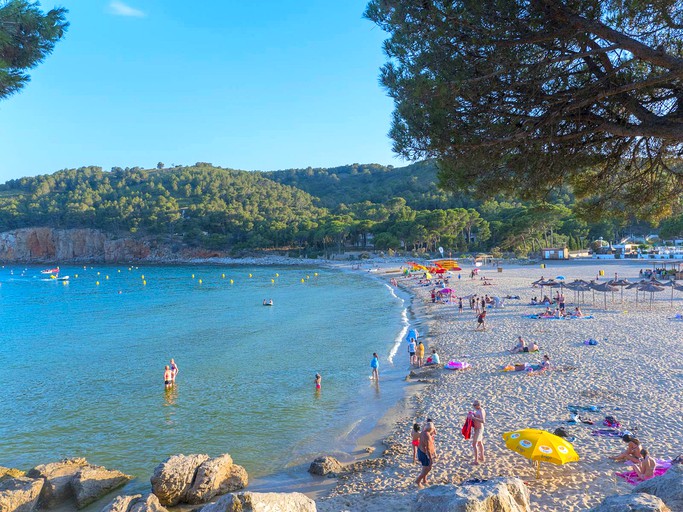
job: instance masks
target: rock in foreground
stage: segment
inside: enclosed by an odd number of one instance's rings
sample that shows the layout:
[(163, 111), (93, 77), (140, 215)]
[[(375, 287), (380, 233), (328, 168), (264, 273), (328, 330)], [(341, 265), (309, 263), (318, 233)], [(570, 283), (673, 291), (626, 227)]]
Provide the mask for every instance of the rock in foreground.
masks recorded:
[(43, 484), (43, 479), (33, 479), (19, 476), (21, 477), (7, 479), (0, 482), (0, 511), (5, 512), (32, 512), (36, 507)]
[(659, 498), (673, 511), (683, 511), (683, 464), (674, 464), (665, 474), (653, 478), (640, 483), (633, 489), (633, 493), (643, 493), (650, 494)]
[(315, 501), (300, 493), (264, 493), (242, 492), (244, 493), (228, 494), (220, 498), (216, 503), (208, 505), (200, 509), (200, 512), (317, 512)]
[(75, 474), (71, 484), (75, 498), (77, 508), (82, 508), (96, 501), (103, 496), (130, 481), (132, 477), (116, 470), (109, 470), (103, 467), (98, 466), (88, 465)]
[(671, 509), (658, 497), (647, 494), (629, 494), (623, 495), (610, 496), (604, 499), (601, 504), (591, 509), (591, 512), (671, 512)]
[(27, 473), (27, 477), (45, 480), (40, 496), (39, 503), (40, 508), (53, 508), (73, 497), (73, 491), (71, 486), (71, 482), (77, 473), (88, 464), (85, 458), (73, 458), (71, 459), (64, 459), (57, 462), (36, 466)]
[(118, 496), (100, 511), (103, 512), (168, 512), (167, 509), (160, 504), (158, 499), (153, 493), (145, 496), (138, 494), (136, 495), (132, 495)]
[(529, 492), (523, 481), (517, 478), (495, 478), (478, 483), (465, 483), (459, 486), (450, 484), (433, 486), (419, 492), (414, 508), (414, 512), (531, 512), (529, 497)]
[(248, 483), (248, 476), (243, 467), (234, 464), (231, 457), (227, 454), (214, 458), (204, 455), (192, 454), (194, 455), (174, 455), (156, 467), (151, 480), (153, 492), (158, 498), (162, 505), (172, 506), (182, 503), (196, 504), (205, 503), (217, 495), (244, 488)]

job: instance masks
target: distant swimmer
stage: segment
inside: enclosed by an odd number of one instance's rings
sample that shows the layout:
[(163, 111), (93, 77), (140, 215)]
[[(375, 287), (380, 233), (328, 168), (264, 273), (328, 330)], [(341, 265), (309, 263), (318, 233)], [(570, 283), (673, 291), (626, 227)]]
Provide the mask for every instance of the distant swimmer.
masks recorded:
[(273, 306), (273, 300), (271, 299), (268, 300), (264, 299), (263, 301), (263, 305), (266, 306)]
[(315, 384), (316, 390), (320, 390), (321, 388), (321, 381), (322, 379), (320, 374), (318, 373), (316, 373), (315, 378)]
[(169, 365), (165, 365), (164, 378), (164, 384), (166, 388), (169, 388), (173, 386), (173, 375), (172, 370), (171, 370)]
[(170, 361), (170, 368), (172, 376), (172, 381), (175, 382), (179, 369), (173, 358), (171, 358)]

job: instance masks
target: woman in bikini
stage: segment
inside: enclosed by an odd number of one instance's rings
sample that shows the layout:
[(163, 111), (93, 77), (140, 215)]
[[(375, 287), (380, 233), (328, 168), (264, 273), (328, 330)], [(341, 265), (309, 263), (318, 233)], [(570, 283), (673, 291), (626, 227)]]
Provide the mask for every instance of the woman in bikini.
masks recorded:
[(417, 459), (416, 460), (417, 452), (417, 448), (419, 444), (420, 436), (420, 425), (415, 422), (411, 431), (411, 442), (413, 454), (413, 463), (416, 463)]

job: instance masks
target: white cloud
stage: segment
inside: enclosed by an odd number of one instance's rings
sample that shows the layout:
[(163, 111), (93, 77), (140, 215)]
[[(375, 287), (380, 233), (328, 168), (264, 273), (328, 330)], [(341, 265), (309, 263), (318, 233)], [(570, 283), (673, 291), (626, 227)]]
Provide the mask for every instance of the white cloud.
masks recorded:
[(121, 16), (132, 17), (144, 17), (145, 13), (138, 9), (134, 8), (119, 1), (111, 1), (109, 5), (110, 12), (115, 15)]

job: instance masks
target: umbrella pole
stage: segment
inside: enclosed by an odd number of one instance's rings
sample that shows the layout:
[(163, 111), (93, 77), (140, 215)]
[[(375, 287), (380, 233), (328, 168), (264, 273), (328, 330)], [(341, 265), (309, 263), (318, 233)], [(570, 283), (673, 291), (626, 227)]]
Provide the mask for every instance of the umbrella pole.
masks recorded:
[(536, 473), (536, 480), (540, 479), (540, 461), (535, 461)]
[(606, 291), (604, 294), (604, 309), (607, 310), (606, 294)]

